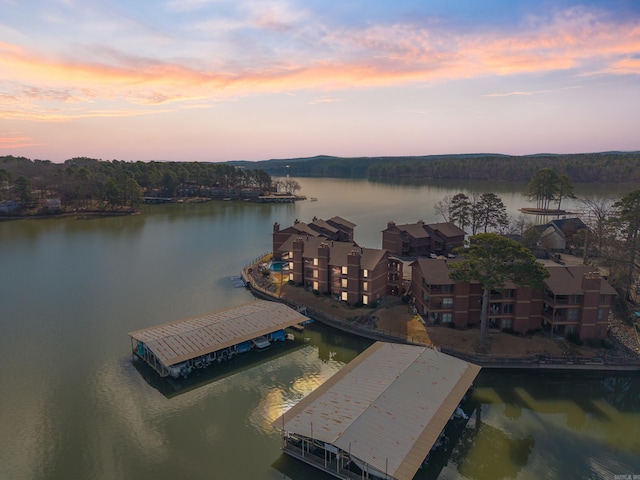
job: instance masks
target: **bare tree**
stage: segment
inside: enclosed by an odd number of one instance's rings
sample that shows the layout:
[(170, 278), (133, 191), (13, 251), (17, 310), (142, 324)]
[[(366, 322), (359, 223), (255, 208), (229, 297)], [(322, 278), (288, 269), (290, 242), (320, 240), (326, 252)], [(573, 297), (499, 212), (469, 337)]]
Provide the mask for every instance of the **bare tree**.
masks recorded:
[(608, 235), (608, 231), (610, 227), (608, 220), (614, 211), (613, 206), (613, 200), (607, 197), (592, 195), (590, 194), (578, 200), (582, 207), (582, 218), (584, 222), (589, 228), (594, 235), (597, 243), (597, 251), (599, 255), (602, 250), (604, 241)]
[(452, 200), (450, 196), (446, 195), (443, 199), (437, 202), (434, 206), (435, 213), (442, 218), (444, 222), (448, 222), (452, 221), (451, 218), (452, 204)]

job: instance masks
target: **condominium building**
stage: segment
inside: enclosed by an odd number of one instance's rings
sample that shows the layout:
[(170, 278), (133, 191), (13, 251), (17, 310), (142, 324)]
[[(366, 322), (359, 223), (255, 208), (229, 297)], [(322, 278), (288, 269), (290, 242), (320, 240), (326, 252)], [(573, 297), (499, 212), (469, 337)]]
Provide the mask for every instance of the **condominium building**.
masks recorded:
[(447, 255), (452, 252), (455, 248), (463, 246), (464, 242), (465, 232), (451, 222), (426, 224), (423, 220), (415, 223), (398, 225), (394, 222), (388, 222), (387, 227), (383, 232), (383, 239), (382, 248), (386, 249), (393, 255), (404, 257), (410, 257)]
[[(505, 289), (490, 292), (490, 303), (488, 313), (488, 327), (496, 329), (507, 329), (522, 333), (541, 329), (558, 336), (576, 335), (581, 339), (606, 337), (609, 311), (616, 291), (592, 266), (547, 266), (550, 275), (545, 281), (545, 290), (535, 290), (511, 284), (506, 285)], [(429, 324), (451, 324), (457, 328), (463, 328), (480, 325), (482, 286), (476, 282), (455, 282), (449, 278), (449, 263), (456, 260), (419, 258), (411, 264), (412, 272), (411, 292), (413, 297), (412, 301), (418, 311)]]

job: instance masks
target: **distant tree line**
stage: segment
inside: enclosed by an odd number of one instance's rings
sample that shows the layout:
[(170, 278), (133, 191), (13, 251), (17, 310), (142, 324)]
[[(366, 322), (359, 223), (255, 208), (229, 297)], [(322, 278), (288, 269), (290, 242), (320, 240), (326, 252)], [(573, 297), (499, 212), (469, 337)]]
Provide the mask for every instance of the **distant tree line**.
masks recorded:
[(59, 164), (46, 160), (32, 160), (23, 157), (5, 156), (0, 158), (0, 201), (12, 200), (20, 203), (22, 210), (43, 207), (48, 199), (59, 199), (62, 204), (68, 207), (90, 209), (134, 209), (143, 202), (143, 196), (159, 196), (166, 197), (207, 195), (214, 191), (240, 191), (251, 188), (269, 191), (272, 187), (272, 177), (263, 170), (241, 168), (219, 163), (185, 162), (145, 162), (107, 161), (81, 157), (71, 159)]
[(608, 152), (604, 153), (560, 154), (548, 154), (516, 156), (489, 154), (449, 155), (405, 157), (370, 157), (348, 158), (321, 156), (311, 158), (261, 161), (253, 164), (273, 175), (282, 175), (289, 174), (296, 177), (335, 177), (382, 179), (400, 178), (407, 179), (465, 179), (472, 180), (529, 181), (535, 172), (544, 167), (552, 168), (559, 175), (568, 175), (575, 183), (594, 182), (627, 183), (640, 182), (640, 152)]

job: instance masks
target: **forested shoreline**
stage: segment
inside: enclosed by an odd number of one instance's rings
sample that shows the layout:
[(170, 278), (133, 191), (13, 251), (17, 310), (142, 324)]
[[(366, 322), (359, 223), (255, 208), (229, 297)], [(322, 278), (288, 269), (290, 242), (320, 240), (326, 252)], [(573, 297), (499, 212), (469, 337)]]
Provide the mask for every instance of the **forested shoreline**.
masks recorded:
[(288, 175), (300, 177), (368, 178), (374, 180), (401, 178), (402, 179), (457, 179), (470, 180), (529, 181), (535, 172), (542, 168), (551, 168), (559, 174), (566, 174), (575, 183), (601, 182), (614, 183), (640, 183), (640, 152), (602, 152), (604, 153), (548, 154), (517, 156), (491, 154), (445, 155), (402, 157), (369, 157), (347, 158), (324, 156), (306, 158), (278, 159), (255, 162), (228, 162), (232, 165), (246, 166), (251, 165), (273, 175)]
[(23, 157), (5, 156), (0, 158), (0, 200), (3, 214), (48, 214), (69, 211), (135, 211), (143, 202), (145, 197), (213, 197), (217, 196), (254, 197), (271, 191), (274, 186), (270, 175), (262, 170), (237, 167), (221, 163), (179, 162), (145, 162), (107, 161), (88, 158), (74, 158), (59, 164), (44, 160), (32, 160)]

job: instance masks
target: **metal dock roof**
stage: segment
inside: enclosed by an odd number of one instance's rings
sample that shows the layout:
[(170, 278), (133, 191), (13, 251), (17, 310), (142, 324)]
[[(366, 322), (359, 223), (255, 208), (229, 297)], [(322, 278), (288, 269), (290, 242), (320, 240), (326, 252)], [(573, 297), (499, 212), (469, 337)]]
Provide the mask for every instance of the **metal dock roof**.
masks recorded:
[(148, 328), (128, 333), (131, 337), (145, 344), (166, 367), (237, 344), (308, 320), (309, 318), (281, 303), (259, 300), (238, 306)]
[(480, 370), (480, 367), (439, 352), (431, 348), (379, 342), (373, 345), (317, 389), (272, 423), (276, 428), (333, 445), (395, 479), (411, 480)]

